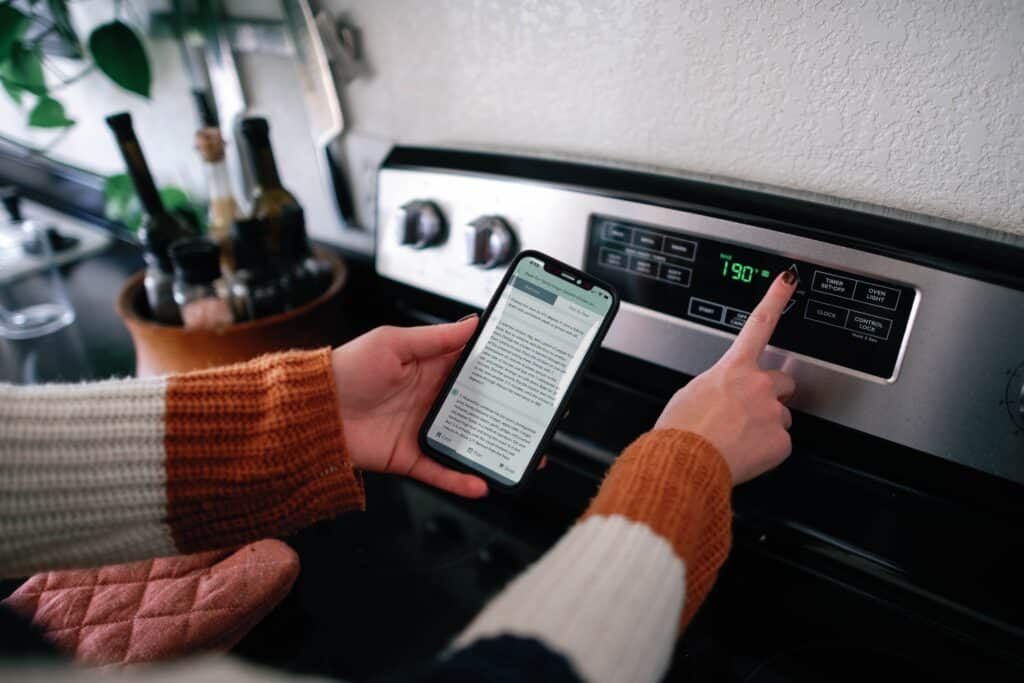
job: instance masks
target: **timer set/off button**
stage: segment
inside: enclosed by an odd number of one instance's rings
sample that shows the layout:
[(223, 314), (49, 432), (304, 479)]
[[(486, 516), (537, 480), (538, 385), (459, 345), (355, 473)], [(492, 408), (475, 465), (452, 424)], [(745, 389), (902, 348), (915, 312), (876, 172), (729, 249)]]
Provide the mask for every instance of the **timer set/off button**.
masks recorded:
[(815, 292), (848, 299), (891, 310), (897, 309), (901, 293), (899, 289), (861, 280), (851, 277), (820, 270), (816, 270), (813, 275), (811, 289)]

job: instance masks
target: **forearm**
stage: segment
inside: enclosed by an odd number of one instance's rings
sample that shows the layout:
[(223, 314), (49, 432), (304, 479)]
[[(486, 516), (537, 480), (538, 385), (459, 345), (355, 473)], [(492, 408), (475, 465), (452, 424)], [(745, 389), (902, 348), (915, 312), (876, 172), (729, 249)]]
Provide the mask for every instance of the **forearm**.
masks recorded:
[(0, 386), (0, 576), (19, 576), (40, 570), (121, 562), (238, 544), (272, 535), (280, 535), (363, 504), (362, 487), (347, 457), (330, 366), (329, 350), (271, 355), (244, 364), (165, 378), (32, 387)]
[(730, 502), (731, 476), (727, 465), (713, 446), (694, 434), (672, 430), (652, 432), (635, 441), (620, 457), (581, 520), (542, 559), (507, 587), (457, 640), (456, 647), (488, 648), (486, 639), (504, 634), (520, 637), (519, 647), (548, 649), (585, 681), (654, 681), (665, 672), (678, 634), (705, 598), (729, 550), (731, 514)]

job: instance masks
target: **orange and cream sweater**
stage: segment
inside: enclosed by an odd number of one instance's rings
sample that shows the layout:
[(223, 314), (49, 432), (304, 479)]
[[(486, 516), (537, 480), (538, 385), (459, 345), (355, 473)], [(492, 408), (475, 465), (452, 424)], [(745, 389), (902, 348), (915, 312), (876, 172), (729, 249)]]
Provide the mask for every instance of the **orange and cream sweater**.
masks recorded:
[[(348, 458), (328, 350), (270, 355), (239, 365), (162, 378), (114, 380), (81, 385), (0, 386), (0, 576), (23, 576), (42, 570), (113, 563), (240, 544), (268, 536), (285, 535), (315, 521), (364, 507), (363, 487)], [(617, 460), (585, 514), (549, 552), (502, 591), (454, 643), (452, 653), (505, 636), (536, 640), (565, 660), (581, 681), (656, 680), (667, 668), (677, 634), (699, 607), (727, 554), (730, 541), (730, 473), (721, 455), (699, 435), (660, 429), (641, 436)]]

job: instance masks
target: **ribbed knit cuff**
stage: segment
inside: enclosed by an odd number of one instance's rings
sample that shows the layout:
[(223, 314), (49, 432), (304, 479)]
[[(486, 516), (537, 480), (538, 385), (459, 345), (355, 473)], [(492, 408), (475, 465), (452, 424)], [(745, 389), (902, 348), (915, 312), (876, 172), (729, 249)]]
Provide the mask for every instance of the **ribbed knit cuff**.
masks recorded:
[(583, 517), (620, 515), (645, 524), (670, 543), (686, 566), (686, 592), (681, 624), (687, 624), (710, 589), (729, 551), (731, 540), (731, 500), (732, 477), (727, 464), (715, 447), (698, 435), (680, 430), (656, 430), (642, 435), (622, 453), (609, 472), (600, 490)]
[(168, 519), (175, 542), (182, 552), (244, 543), (261, 537), (283, 535), (347, 510), (364, 507), (363, 486), (347, 457), (330, 360), (330, 349), (274, 354), (246, 363), (169, 378), (166, 397), (165, 437)]

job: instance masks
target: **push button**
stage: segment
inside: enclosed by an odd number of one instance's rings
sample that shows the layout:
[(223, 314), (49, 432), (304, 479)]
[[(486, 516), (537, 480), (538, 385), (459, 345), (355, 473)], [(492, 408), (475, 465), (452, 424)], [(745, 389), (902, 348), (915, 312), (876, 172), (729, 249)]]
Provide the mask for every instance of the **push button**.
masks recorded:
[(725, 308), (721, 305), (695, 298), (691, 298), (689, 306), (689, 314), (693, 317), (717, 323), (721, 323)]
[(607, 240), (627, 244), (631, 243), (632, 235), (632, 231), (629, 227), (609, 221), (604, 224), (604, 238)]
[(808, 301), (805, 318), (815, 322), (827, 324), (839, 327), (845, 327), (846, 321), (850, 310), (835, 306), (812, 299)]
[(662, 249), (664, 238), (656, 233), (640, 230), (635, 230), (633, 237), (633, 245), (656, 251), (661, 251)]
[(694, 260), (697, 246), (696, 242), (667, 236), (664, 239), (664, 252), (669, 255), (689, 260)]
[(657, 277), (658, 274), (659, 264), (655, 261), (648, 259), (635, 256), (630, 258), (630, 270), (631, 270), (640, 274), (653, 277)]
[(896, 310), (901, 292), (897, 289), (862, 281), (858, 281), (854, 293), (853, 298), (857, 301), (885, 308), (892, 310)]
[(662, 264), (661, 271), (661, 279), (677, 285), (685, 286), (689, 286), (692, 270), (667, 264)]
[(862, 313), (855, 311), (851, 311), (846, 326), (848, 329), (885, 340), (889, 337), (891, 331), (892, 323), (889, 319)]
[(813, 278), (811, 291), (847, 298), (852, 298), (856, 284), (856, 280), (824, 271), (815, 271)]
[(726, 308), (724, 321), (726, 325), (739, 329), (743, 327), (749, 317), (750, 313), (742, 310), (731, 308)]
[(613, 249), (601, 248), (599, 255), (599, 261), (601, 265), (625, 269), (628, 267), (628, 259), (625, 253)]

